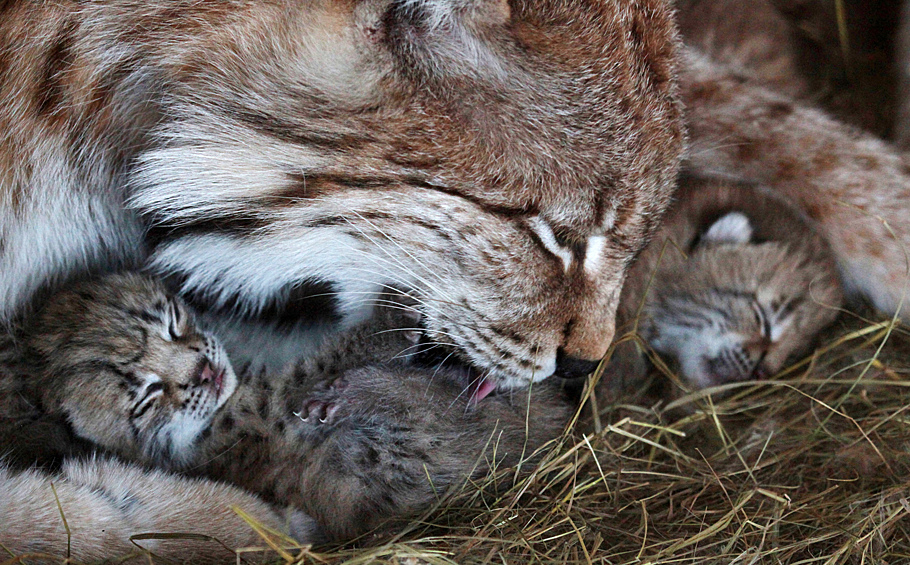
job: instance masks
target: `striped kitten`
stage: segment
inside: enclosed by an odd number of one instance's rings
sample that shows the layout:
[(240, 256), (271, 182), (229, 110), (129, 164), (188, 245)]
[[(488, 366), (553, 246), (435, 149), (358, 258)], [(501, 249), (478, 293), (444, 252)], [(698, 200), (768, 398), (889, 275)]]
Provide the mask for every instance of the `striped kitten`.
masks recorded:
[(831, 251), (810, 221), (794, 207), (760, 187), (710, 180), (685, 179), (680, 197), (659, 234), (634, 265), (623, 293), (620, 319), (627, 330), (635, 324), (652, 349), (675, 360), (682, 375), (698, 388), (733, 381), (769, 377), (784, 367), (786, 361), (807, 351), (817, 333), (833, 321), (844, 301), (843, 292)]
[(474, 382), (471, 371), (440, 366), (429, 370), (408, 363), (408, 352), (414, 350), (419, 332), (401, 325), (414, 323), (413, 311), (402, 318), (383, 308), (381, 318), (326, 343), (319, 354), (278, 374), (242, 371), (238, 379), (217, 340), (198, 328), (188, 308), (153, 279), (130, 273), (86, 282), (54, 295), (24, 331), (23, 346), (34, 373), (18, 385), (46, 414), (63, 416), (78, 437), (131, 460), (235, 483), (276, 503), (295, 506), (315, 518), (325, 539), (351, 538), (386, 521), (423, 511), (470, 477), (483, 477), (492, 469), (518, 463), (558, 436), (567, 422), (571, 406), (556, 387), (542, 384), (533, 392), (489, 396), (491, 385)]

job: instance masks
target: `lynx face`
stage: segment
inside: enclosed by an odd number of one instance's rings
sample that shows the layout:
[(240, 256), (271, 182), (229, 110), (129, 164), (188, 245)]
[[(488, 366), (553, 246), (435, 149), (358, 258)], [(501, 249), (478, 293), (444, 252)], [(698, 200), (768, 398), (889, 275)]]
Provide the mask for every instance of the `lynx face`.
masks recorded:
[[(663, 291), (648, 308), (649, 321), (645, 334), (654, 350), (676, 357), (682, 373), (698, 387), (739, 380), (764, 378), (778, 372), (792, 355), (804, 351), (818, 331), (833, 320), (837, 310), (815, 302), (831, 297), (820, 296), (812, 273), (800, 273), (786, 267), (787, 262), (804, 263), (809, 258), (796, 256), (785, 246), (772, 243), (752, 244), (748, 242), (716, 244), (706, 240), (690, 256), (686, 266), (693, 271), (708, 271), (704, 276), (688, 275), (690, 287)], [(728, 271), (728, 276), (718, 277), (717, 270)]]
[(29, 334), (28, 347), (39, 356), (44, 372), (40, 380), (46, 401), (67, 416), (77, 435), (126, 456), (143, 459), (182, 462), (191, 459), (195, 442), (211, 422), (215, 414), (236, 389), (237, 379), (223, 349), (216, 339), (198, 328), (191, 313), (180, 300), (167, 294), (158, 282), (136, 275), (114, 275), (93, 283), (80, 285), (55, 297), (40, 313)]
[[(150, 267), (226, 326), (217, 328), (237, 361), (303, 351), (304, 331), (315, 326), (337, 330), (367, 319), (377, 294), (389, 286), (418, 297), (427, 337), (452, 348), (503, 387), (517, 386), (600, 359), (612, 339), (617, 296), (629, 262), (657, 225), (674, 187), (684, 138), (675, 67), (678, 40), (669, 5), (663, 0), (352, 0), (197, 2), (114, 0), (82, 3), (15, 3), (0, 22), (0, 53), (16, 53), (0, 78), (0, 92), (10, 103), (0, 107), (0, 160), (11, 172), (0, 171), (0, 300), (0, 318), (26, 303), (33, 289), (71, 269), (114, 270), (126, 260), (145, 261), (139, 234), (149, 233)], [(265, 359), (276, 369), (290, 359)]]
[[(293, 19), (274, 22), (274, 38), (283, 50), (270, 64), (283, 72), (294, 90), (252, 69), (239, 78), (247, 90), (224, 95), (196, 77), (186, 77), (215, 104), (174, 107), (179, 119), (163, 124), (158, 133), (167, 143), (142, 155), (132, 205), (169, 230), (153, 258), (154, 268), (176, 280), (189, 297), (244, 323), (278, 314), (288, 326), (317, 314), (352, 321), (366, 317), (372, 296), (386, 286), (417, 296), (428, 338), (449, 348), (507, 388), (553, 375), (562, 359), (598, 361), (612, 339), (616, 303), (628, 262), (654, 228), (671, 191), (681, 139), (672, 76), (673, 28), (661, 2), (372, 1), (346, 3), (313, 2)], [(236, 340), (229, 328), (223, 332), (235, 359), (250, 358), (241, 341), (251, 332), (245, 326)], [(216, 60), (223, 55), (215, 47), (207, 57)], [(272, 334), (260, 343), (280, 341)]]
[[(643, 255), (641, 265), (635, 266), (634, 283), (645, 293), (641, 317), (641, 333), (653, 349), (678, 361), (680, 372), (696, 386), (703, 387), (739, 380), (764, 378), (778, 372), (789, 358), (806, 351), (817, 333), (834, 320), (844, 300), (834, 261), (826, 245), (797, 212), (756, 188), (693, 182), (683, 190), (684, 201), (670, 217), (662, 235)], [(663, 240), (670, 242), (660, 254)]]

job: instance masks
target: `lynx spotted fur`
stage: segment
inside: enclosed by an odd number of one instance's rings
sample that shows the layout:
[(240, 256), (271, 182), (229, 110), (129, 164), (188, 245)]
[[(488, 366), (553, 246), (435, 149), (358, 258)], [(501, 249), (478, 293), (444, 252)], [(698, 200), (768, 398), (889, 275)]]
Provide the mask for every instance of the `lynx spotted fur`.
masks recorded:
[(14, 0), (0, 10), (0, 133), (0, 307), (5, 318), (19, 312), (39, 288), (57, 285), (73, 273), (145, 262), (224, 326), (219, 332), (235, 360), (254, 358), (273, 367), (304, 350), (304, 330), (351, 325), (366, 317), (377, 293), (387, 285), (415, 295), (430, 339), (452, 346), (506, 389), (554, 374), (558, 359), (597, 361), (610, 343), (617, 298), (628, 262), (658, 222), (674, 185), (683, 138), (675, 65), (676, 34), (668, 7), (658, 0), (608, 1), (405, 0), (155, 1), (116, 0), (47, 2)]
[[(502, 387), (519, 386), (555, 373), (583, 373), (606, 349), (613, 333), (614, 312), (627, 264), (657, 225), (673, 188), (686, 122), (691, 136), (688, 165), (698, 171), (764, 184), (795, 202), (817, 221), (836, 256), (848, 289), (891, 313), (900, 309), (907, 285), (907, 205), (910, 183), (903, 156), (881, 141), (847, 127), (766, 87), (770, 84), (704, 44), (679, 51), (669, 7), (662, 1), (330, 0), (257, 2), (111, 1), (48, 3), (16, 0), (3, 3), (0, 30), (0, 142), (0, 294), (5, 319), (22, 312), (37, 290), (58, 285), (73, 273), (146, 262), (218, 321), (232, 357), (276, 365), (304, 350), (308, 331), (350, 325), (366, 317), (377, 292), (388, 285), (417, 296), (428, 337), (458, 350), (462, 359), (488, 371)], [(693, 43), (716, 30), (689, 26)], [(718, 37), (717, 46), (736, 38)]]

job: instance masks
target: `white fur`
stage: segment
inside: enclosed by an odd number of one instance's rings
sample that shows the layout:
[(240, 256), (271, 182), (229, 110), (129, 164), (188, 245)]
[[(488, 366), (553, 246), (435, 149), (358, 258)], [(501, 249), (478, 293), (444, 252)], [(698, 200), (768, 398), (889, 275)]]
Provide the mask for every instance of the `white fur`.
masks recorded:
[(739, 212), (731, 212), (717, 220), (706, 232), (703, 237), (703, 241), (708, 241), (720, 244), (743, 244), (748, 243), (751, 239), (753, 234), (753, 230), (750, 222), (747, 216)]
[(283, 171), (295, 171), (301, 174), (327, 164), (329, 159), (308, 146), (283, 143), (200, 110), (192, 110), (193, 118), (182, 122), (179, 127), (166, 128), (158, 134), (168, 142), (163, 147), (144, 153), (131, 180), (136, 190), (129, 201), (131, 207), (146, 211), (153, 211), (160, 220), (175, 225), (213, 214), (241, 210), (254, 198), (274, 194), (279, 187), (286, 186), (291, 182)]
[(660, 327), (659, 336), (650, 340), (650, 344), (656, 351), (676, 357), (680, 363), (681, 372), (699, 389), (715, 384), (707, 371), (706, 361), (719, 356), (723, 351), (736, 347), (742, 340), (741, 336), (727, 330), (722, 326), (723, 320), (720, 313), (706, 311), (701, 314), (710, 317), (710, 323), (700, 327), (670, 324), (664, 324)]
[[(22, 213), (16, 215), (6, 214), (0, 218), (0, 238), (3, 244), (3, 251), (0, 255), (0, 321), (13, 315), (15, 309), (44, 284), (55, 279), (62, 272), (77, 272), (100, 264), (115, 267), (135, 261), (142, 253), (141, 230), (132, 214), (116, 207), (102, 194), (79, 191), (45, 189), (32, 191), (24, 201)], [(58, 176), (53, 176), (38, 183), (59, 181)], [(27, 222), (21, 222), (20, 217), (28, 218)]]
[(584, 263), (584, 270), (588, 273), (597, 273), (603, 264), (603, 257), (607, 244), (607, 238), (604, 236), (593, 236), (588, 239)]
[(222, 305), (236, 293), (242, 294), (249, 314), (256, 314), (269, 300), (287, 286), (310, 280), (322, 280), (334, 283), (343, 315), (352, 317), (351, 324), (360, 321), (357, 312), (365, 294), (378, 292), (383, 284), (393, 280), (365, 280), (363, 270), (364, 253), (358, 241), (337, 230), (315, 228), (270, 238), (248, 239), (241, 243), (227, 236), (213, 235), (178, 240), (160, 248), (153, 258), (151, 266), (163, 272), (189, 272), (181, 290), (185, 292), (196, 290), (209, 292), (217, 305)]
[(561, 260), (564, 270), (568, 271), (572, 265), (574, 258), (571, 250), (564, 246), (559, 244), (553, 231), (549, 224), (538, 215), (528, 220), (528, 225), (539, 237), (546, 250)]

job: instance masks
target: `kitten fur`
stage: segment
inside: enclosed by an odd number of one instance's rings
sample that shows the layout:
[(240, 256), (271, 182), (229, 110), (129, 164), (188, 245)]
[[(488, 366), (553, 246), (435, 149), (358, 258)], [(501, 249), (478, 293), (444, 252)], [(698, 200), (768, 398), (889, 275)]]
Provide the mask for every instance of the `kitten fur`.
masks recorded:
[[(67, 414), (68, 421), (83, 437), (91, 437), (96, 443), (129, 445), (131, 449), (120, 454), (133, 459), (176, 459), (191, 445), (237, 386), (237, 378), (220, 342), (209, 333), (199, 329), (193, 313), (155, 281), (139, 275), (112, 275), (97, 284), (83, 283), (57, 295), (29, 320), (22, 338), (25, 355), (30, 371), (25, 384), (43, 414)], [(181, 406), (180, 417), (163, 417), (150, 407), (164, 404)], [(123, 414), (111, 411), (111, 407), (124, 404), (124, 397), (129, 397), (129, 426), (124, 427), (120, 418)], [(164, 385), (164, 378), (179, 382), (179, 390), (171, 391)], [(146, 435), (136, 435), (135, 427), (152, 431)], [(81, 402), (82, 410), (72, 410), (72, 402)]]
[(348, 539), (390, 520), (421, 512), (472, 477), (485, 477), (493, 468), (518, 465), (563, 431), (572, 407), (556, 384), (536, 384), (534, 389), (480, 398), (480, 387), (470, 370), (442, 366), (421, 369), (408, 363), (420, 333), (411, 326), (418, 316), (410, 306), (379, 309), (380, 317), (329, 342), (319, 354), (278, 374), (243, 370), (237, 379), (217, 342), (196, 326), (190, 310), (155, 281), (141, 275), (125, 274), (85, 282), (53, 296), (21, 334), (26, 367), (16, 386), (48, 415), (64, 418), (77, 436), (128, 459), (234, 483), (279, 504), (296, 506), (315, 518), (325, 539)]
[[(845, 300), (832, 252), (809, 219), (797, 209), (764, 188), (708, 179), (684, 179), (678, 199), (660, 232), (631, 269), (621, 302), (619, 317), (622, 331), (638, 331), (651, 348), (675, 361), (680, 372), (694, 387), (705, 387), (733, 381), (771, 376), (784, 367), (786, 361), (807, 352), (818, 332), (833, 322)], [(634, 365), (632, 344), (626, 344), (611, 374), (627, 371)]]
[[(761, 0), (723, 10), (728, 0), (704, 2), (688, 0), (680, 5), (686, 42), (698, 46), (683, 49), (680, 78), (690, 139), (685, 168), (694, 174), (765, 186), (805, 213), (831, 247), (848, 297), (865, 298), (884, 313), (906, 319), (908, 310), (902, 307), (910, 289), (910, 225), (910, 170), (906, 156), (895, 147), (869, 133), (844, 124), (793, 96), (805, 97), (805, 83), (794, 69), (795, 45), (772, 13), (768, 1)], [(710, 15), (721, 11), (726, 15), (722, 26)], [(773, 22), (763, 29), (755, 22)], [(709, 14), (698, 10), (710, 6)]]

